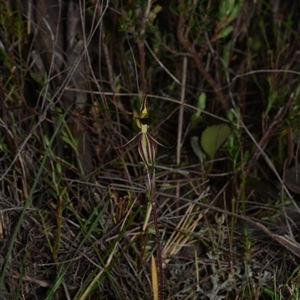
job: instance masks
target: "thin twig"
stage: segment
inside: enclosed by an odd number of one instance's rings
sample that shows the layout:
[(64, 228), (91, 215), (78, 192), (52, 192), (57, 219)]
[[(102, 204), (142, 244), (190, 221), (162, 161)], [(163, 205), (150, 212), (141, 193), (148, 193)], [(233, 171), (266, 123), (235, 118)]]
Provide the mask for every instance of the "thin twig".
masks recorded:
[[(145, 41), (145, 45), (147, 49), (152, 56), (159, 65), (172, 79), (173, 80), (178, 84), (181, 85), (181, 82), (175, 77), (176, 76), (172, 74), (162, 62), (153, 51), (147, 42), (148, 41)], [(184, 57), (186, 57), (185, 55)]]
[(184, 108), (185, 96), (186, 88), (185, 90), (186, 82), (187, 62), (187, 57), (184, 57), (183, 59), (182, 78), (180, 103), (181, 103), (179, 110), (178, 125), (177, 144), (176, 159), (176, 163), (179, 164), (180, 164), (180, 160), (181, 146), (182, 140), (181, 142), (182, 134), (183, 120)]
[[(112, 91), (115, 92), (115, 77), (113, 69), (113, 64), (111, 58), (110, 52), (105, 42), (106, 35), (104, 25), (102, 24), (100, 32), (100, 36), (101, 36), (100, 40), (102, 41), (103, 52), (107, 67), (108, 75), (109, 79), (109, 83)], [(96, 4), (95, 7), (97, 11), (98, 14), (98, 18), (100, 18), (103, 14), (102, 8), (103, 9), (102, 5), (100, 5)]]
[(112, 91), (115, 92), (115, 77), (114, 75), (112, 63), (109, 50), (105, 42), (105, 30), (103, 26), (101, 33), (102, 43), (102, 44), (104, 56), (106, 62), (109, 79), (109, 83)]
[(143, 15), (142, 21), (141, 25), (140, 36), (137, 41), (138, 45), (140, 60), (140, 69), (141, 89), (144, 95), (147, 91), (146, 84), (146, 72), (145, 53), (145, 42), (144, 37), (143, 37), (146, 31), (146, 27), (148, 20), (148, 16), (150, 12), (151, 6), (151, 0), (148, 0), (146, 9)]
[[(196, 66), (198, 70), (204, 78), (211, 86), (213, 90), (218, 98), (224, 110), (227, 111), (229, 110), (229, 106), (227, 102), (226, 101), (224, 96), (217, 84), (210, 75), (201, 64), (201, 55), (197, 53), (195, 49), (191, 43), (186, 37), (184, 33), (184, 22), (185, 20), (182, 11), (179, 15), (177, 30), (177, 36), (179, 41), (185, 48), (191, 56), (196, 64)], [(184, 0), (180, 0), (179, 2), (180, 4), (184, 4)]]
[(294, 97), (295, 96), (291, 95), (285, 107), (280, 108), (275, 116), (273, 121), (261, 139), (259, 143), (260, 148), (256, 148), (256, 150), (249, 163), (246, 171), (246, 175), (247, 177), (252, 167), (256, 162), (260, 156), (261, 155), (261, 151), (260, 149), (264, 150), (267, 145), (268, 142), (277, 128), (284, 120), (284, 118), (288, 112), (289, 109), (294, 98)]
[[(176, 164), (179, 165), (181, 161), (181, 154), (182, 134), (183, 121), (184, 109), (185, 96), (186, 88), (185, 90), (186, 82), (187, 63), (187, 59), (186, 55), (183, 59), (182, 76), (181, 91), (181, 95), (180, 100), (181, 104), (179, 110), (178, 124), (177, 137), (176, 158)], [(176, 196), (179, 197), (180, 195), (180, 185), (179, 181), (176, 187)]]

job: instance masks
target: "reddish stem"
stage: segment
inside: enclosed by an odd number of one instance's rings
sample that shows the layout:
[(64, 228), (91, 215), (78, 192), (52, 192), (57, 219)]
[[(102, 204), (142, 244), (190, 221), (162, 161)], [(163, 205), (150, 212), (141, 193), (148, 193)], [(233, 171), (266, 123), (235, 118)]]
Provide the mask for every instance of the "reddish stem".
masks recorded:
[(159, 274), (159, 299), (162, 300), (164, 299), (164, 279), (163, 272), (162, 255), (161, 242), (159, 229), (158, 225), (158, 221), (156, 205), (155, 196), (155, 187), (153, 183), (153, 181), (151, 181), (150, 171), (148, 168), (146, 169), (148, 182), (150, 193), (150, 199), (152, 207), (152, 213), (155, 230), (156, 235), (157, 255), (158, 266)]

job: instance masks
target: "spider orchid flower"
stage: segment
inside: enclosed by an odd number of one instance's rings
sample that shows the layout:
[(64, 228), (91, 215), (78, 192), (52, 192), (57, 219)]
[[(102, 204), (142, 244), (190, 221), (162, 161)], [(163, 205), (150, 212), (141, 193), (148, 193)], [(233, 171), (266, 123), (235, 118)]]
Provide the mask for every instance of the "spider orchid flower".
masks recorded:
[(156, 142), (151, 136), (148, 132), (148, 129), (151, 122), (151, 120), (148, 116), (148, 112), (144, 100), (139, 117), (136, 118), (137, 124), (137, 125), (141, 130), (140, 134), (139, 132), (138, 149), (139, 153), (143, 161), (146, 168), (148, 169), (153, 168), (154, 164), (155, 157), (156, 151), (154, 142)]
[(145, 97), (138, 117), (135, 118), (137, 125), (141, 131), (124, 145), (115, 149), (123, 148), (129, 144), (138, 137), (138, 151), (140, 155), (147, 170), (153, 169), (154, 165), (156, 150), (155, 144), (168, 148), (160, 143), (149, 134), (148, 129), (151, 123), (151, 120), (148, 115), (148, 111), (146, 105), (146, 97)]

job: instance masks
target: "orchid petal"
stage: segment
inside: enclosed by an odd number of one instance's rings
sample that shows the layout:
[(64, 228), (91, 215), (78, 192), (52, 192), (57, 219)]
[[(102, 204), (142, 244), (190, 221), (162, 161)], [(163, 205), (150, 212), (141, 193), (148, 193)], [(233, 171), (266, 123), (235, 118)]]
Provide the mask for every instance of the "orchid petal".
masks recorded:
[(122, 145), (118, 147), (114, 147), (115, 150), (120, 149), (128, 145), (132, 142), (140, 135), (141, 135), (141, 132), (136, 135), (129, 141), (123, 145)]
[(138, 150), (141, 157), (144, 163), (146, 168), (148, 169), (151, 167), (152, 169), (154, 165), (155, 155), (155, 146), (150, 135), (147, 133), (142, 133), (139, 138), (138, 145)]

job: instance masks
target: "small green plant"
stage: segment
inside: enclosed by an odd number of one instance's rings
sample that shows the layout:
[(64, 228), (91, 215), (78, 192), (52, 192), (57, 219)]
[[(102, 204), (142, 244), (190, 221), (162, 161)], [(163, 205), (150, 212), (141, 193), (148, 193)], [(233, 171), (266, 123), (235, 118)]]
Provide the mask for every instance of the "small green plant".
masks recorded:
[[(136, 122), (141, 131), (128, 142), (120, 147), (116, 148), (117, 149), (127, 146), (130, 143), (135, 139), (138, 138), (138, 150), (139, 154), (143, 161), (146, 171), (148, 190), (150, 195), (150, 199), (155, 230), (156, 237), (157, 255), (159, 275), (158, 286), (156, 283), (156, 272), (154, 272), (155, 267), (153, 265), (156, 261), (152, 260), (152, 282), (154, 298), (156, 298), (157, 293), (160, 300), (164, 299), (164, 281), (163, 270), (162, 255), (160, 234), (158, 226), (158, 222), (156, 205), (155, 198), (155, 175), (154, 164), (156, 151), (155, 147), (155, 143), (164, 147), (166, 147), (160, 143), (149, 134), (148, 129), (151, 123), (151, 119), (149, 117), (146, 102), (147, 97), (145, 95), (138, 117), (136, 117)], [(158, 292), (157, 292), (156, 288), (158, 288)]]

